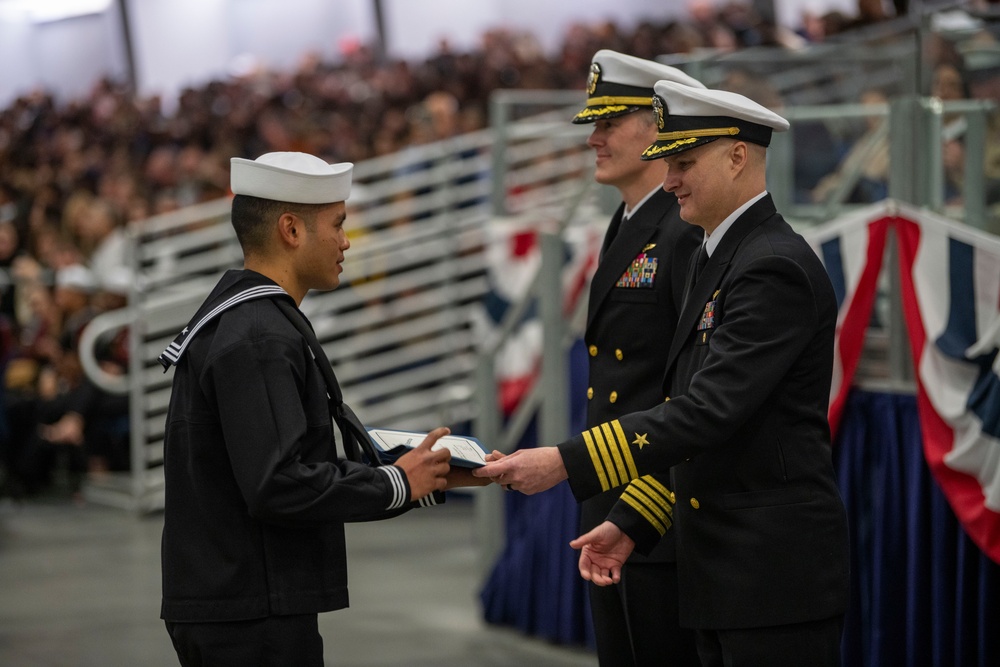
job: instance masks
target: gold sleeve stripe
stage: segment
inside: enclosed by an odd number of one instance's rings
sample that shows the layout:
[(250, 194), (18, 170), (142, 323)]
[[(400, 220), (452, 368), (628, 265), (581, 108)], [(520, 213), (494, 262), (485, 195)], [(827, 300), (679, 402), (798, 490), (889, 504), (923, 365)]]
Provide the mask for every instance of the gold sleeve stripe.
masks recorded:
[(603, 464), (608, 477), (608, 482), (612, 488), (620, 486), (626, 482), (620, 479), (614, 466), (611, 453), (609, 450), (610, 444), (605, 439), (600, 425), (591, 429), (591, 433), (597, 446)]
[(622, 483), (616, 474), (608, 447), (601, 430), (599, 426), (591, 429), (590, 432), (593, 438), (598, 452), (600, 456), (600, 460), (607, 475), (610, 488), (619, 487)]
[(659, 520), (636, 500), (626, 493), (622, 495), (622, 500), (623, 500), (634, 509), (654, 527), (661, 536), (665, 534), (667, 527), (662, 524)]
[(711, 137), (712, 136), (734, 136), (740, 133), (740, 129), (736, 127), (729, 127), (725, 128), (705, 128), (689, 130), (657, 133), (657, 141), (672, 141), (682, 139)]
[(664, 529), (669, 528), (672, 523), (671, 516), (657, 503), (646, 495), (643, 490), (639, 489), (634, 485), (630, 485), (622, 496), (624, 498), (628, 497), (634, 500), (645, 508), (647, 512), (654, 516)]
[(613, 106), (617, 105), (632, 106), (652, 106), (652, 95), (648, 96), (608, 96), (590, 97), (587, 101), (587, 106)]
[(612, 427), (621, 446), (622, 455), (624, 459), (627, 470), (629, 480), (633, 480), (639, 477), (635, 463), (631, 453), (628, 441), (622, 429), (620, 422), (616, 419), (611, 422)]
[(614, 461), (616, 471), (621, 483), (624, 484), (629, 482), (630, 478), (627, 474), (621, 452), (621, 442), (616, 440), (612, 431), (610, 424), (606, 422), (600, 425)]
[(630, 493), (637, 498), (643, 501), (650, 511), (654, 513), (665, 523), (670, 526), (670, 517), (674, 516), (674, 511), (667, 499), (657, 493), (647, 486), (643, 486), (639, 481), (634, 484), (630, 484), (628, 488), (625, 492)]
[(635, 481), (630, 487), (643, 494), (649, 501), (651, 509), (657, 509), (664, 514), (672, 517), (673, 506), (667, 497), (663, 495), (654, 487), (650, 485), (645, 481), (640, 479)]
[(644, 482), (648, 484), (658, 491), (662, 495), (672, 504), (676, 502), (675, 494), (651, 475), (645, 475), (640, 479)]
[(596, 474), (601, 485), (602, 491), (606, 491), (611, 488), (601, 462), (594, 442), (589, 432), (583, 432), (583, 437), (592, 461)]

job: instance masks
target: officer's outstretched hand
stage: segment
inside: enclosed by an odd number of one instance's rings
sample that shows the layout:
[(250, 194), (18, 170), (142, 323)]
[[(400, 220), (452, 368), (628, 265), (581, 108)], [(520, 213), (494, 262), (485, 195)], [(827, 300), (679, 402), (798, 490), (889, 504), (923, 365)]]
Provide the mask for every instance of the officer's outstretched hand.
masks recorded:
[(502, 485), (505, 490), (519, 491), (529, 496), (551, 488), (568, 477), (561, 454), (556, 447), (539, 447), (518, 450), (507, 456), (495, 452), (487, 457), (488, 463), (472, 471), (475, 477), (488, 478)]
[(443, 427), (439, 427), (430, 432), (419, 445), (399, 458), (394, 464), (405, 472), (410, 486), (411, 496), (410, 501), (422, 498), (435, 491), (445, 490), (448, 482), (447, 478), (450, 468), (449, 461), (451, 457), (450, 451), (443, 447), (436, 450), (431, 449), (440, 438), (450, 434), (450, 429)]

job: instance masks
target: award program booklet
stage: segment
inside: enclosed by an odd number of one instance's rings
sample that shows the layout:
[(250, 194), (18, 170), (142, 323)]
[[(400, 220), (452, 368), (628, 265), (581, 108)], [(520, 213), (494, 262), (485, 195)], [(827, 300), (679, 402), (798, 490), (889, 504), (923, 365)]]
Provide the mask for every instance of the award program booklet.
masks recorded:
[[(380, 428), (367, 428), (369, 436), (377, 449), (383, 462), (391, 463), (408, 451), (417, 447), (428, 434)], [(477, 468), (486, 464), (485, 458), (488, 453), (476, 438), (468, 436), (449, 435), (440, 438), (431, 449), (437, 450), (443, 447), (451, 451), (450, 465), (469, 468)]]

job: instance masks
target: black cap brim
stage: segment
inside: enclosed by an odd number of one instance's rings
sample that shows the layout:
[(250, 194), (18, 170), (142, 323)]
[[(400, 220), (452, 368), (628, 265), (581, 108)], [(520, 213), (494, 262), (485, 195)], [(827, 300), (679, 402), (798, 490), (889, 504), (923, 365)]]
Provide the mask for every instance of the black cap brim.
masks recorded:
[(658, 141), (646, 148), (641, 155), (641, 160), (648, 161), (660, 159), (696, 148), (721, 138), (717, 135), (712, 137), (695, 137), (675, 140), (670, 142)]
[(588, 106), (576, 114), (572, 120), (573, 124), (584, 124), (624, 116), (649, 107), (645, 107), (636, 105), (601, 105), (597, 106)]

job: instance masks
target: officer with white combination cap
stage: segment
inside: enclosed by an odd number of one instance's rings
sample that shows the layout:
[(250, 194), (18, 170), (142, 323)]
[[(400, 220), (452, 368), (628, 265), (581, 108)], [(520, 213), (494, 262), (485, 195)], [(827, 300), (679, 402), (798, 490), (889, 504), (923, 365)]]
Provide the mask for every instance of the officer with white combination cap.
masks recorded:
[[(588, 79), (586, 106), (573, 117), (574, 124), (589, 123), (593, 128), (587, 142), (595, 153), (595, 181), (615, 188), (622, 200), (610, 221), (590, 288), (585, 342), (588, 352), (587, 428), (637, 410), (645, 409), (663, 401), (662, 380), (666, 359), (681, 304), (687, 265), (701, 238), (700, 231), (680, 219), (676, 197), (662, 188), (667, 166), (661, 161), (642, 161), (640, 152), (654, 140), (657, 130), (652, 112), (653, 85), (661, 79), (696, 88), (705, 86), (677, 68), (609, 50), (600, 50), (593, 56)], [(623, 570), (623, 581), (616, 587), (587, 586), (599, 662), (602, 667), (628, 667), (655, 664), (665, 667), (690, 667), (698, 664), (693, 633), (678, 625), (675, 541), (670, 525), (670, 481), (666, 475), (650, 479), (651, 488), (661, 489), (635, 501), (648, 504), (648, 511), (666, 518), (658, 525), (665, 535), (649, 554), (633, 554)], [(602, 522), (622, 494), (618, 488), (581, 502), (580, 532), (587, 532)]]
[(643, 475), (672, 472), (681, 625), (695, 629), (699, 655), (704, 666), (743, 665), (839, 667), (843, 617), (848, 601), (849, 558), (846, 514), (835, 482), (827, 417), (837, 306), (830, 280), (812, 248), (778, 214), (765, 186), (765, 157), (772, 133), (789, 129), (786, 119), (742, 96), (724, 91), (700, 90), (665, 81), (655, 84), (657, 136), (643, 157), (667, 163), (664, 187), (678, 198), (681, 218), (702, 229), (705, 241), (699, 262), (692, 262), (686, 297), (667, 358), (663, 389), (670, 399), (655, 407), (611, 420), (554, 447), (542, 447), (488, 465), (476, 474), (503, 475), (514, 487), (533, 494), (566, 479), (579, 500), (624, 485), (626, 489), (604, 523), (571, 543), (582, 550), (581, 574), (602, 586), (619, 581), (623, 562), (634, 549), (647, 549), (660, 539), (653, 516), (629, 499), (646, 493)]

